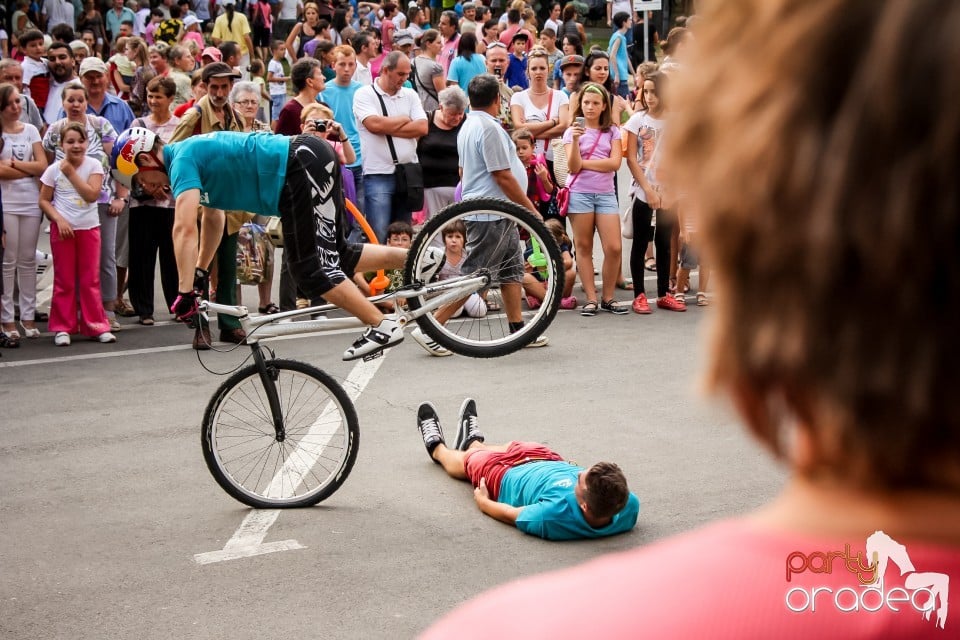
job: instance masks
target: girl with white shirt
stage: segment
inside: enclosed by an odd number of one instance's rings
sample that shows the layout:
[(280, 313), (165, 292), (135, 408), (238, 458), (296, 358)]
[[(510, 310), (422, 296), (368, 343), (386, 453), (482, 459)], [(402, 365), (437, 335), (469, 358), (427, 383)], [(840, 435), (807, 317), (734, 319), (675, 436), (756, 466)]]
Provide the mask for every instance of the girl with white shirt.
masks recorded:
[(38, 205), (39, 191), (36, 178), (48, 167), (38, 130), (33, 125), (20, 122), (22, 107), (19, 91), (11, 83), (0, 84), (0, 121), (2, 125), (2, 143), (0, 147), (0, 194), (4, 211), (5, 245), (3, 264), (3, 291), (0, 318), (3, 332), (8, 340), (17, 341), (21, 337), (14, 322), (14, 282), (18, 282), (21, 324), (27, 338), (38, 338), (40, 333), (35, 324), (37, 275), (36, 270), (36, 250), (42, 218)]
[(87, 156), (87, 132), (82, 123), (70, 122), (61, 127), (60, 136), (61, 147), (65, 155), (64, 159), (49, 166), (42, 175), (39, 201), (41, 209), (52, 222), (50, 238), (54, 264), (54, 288), (49, 323), (50, 330), (56, 332), (54, 343), (58, 346), (70, 346), (70, 335), (79, 332), (92, 337), (103, 343), (115, 342), (117, 338), (109, 331), (110, 325), (100, 299), (99, 265), (100, 247), (100, 224), (97, 203), (104, 178), (104, 168), (100, 161)]

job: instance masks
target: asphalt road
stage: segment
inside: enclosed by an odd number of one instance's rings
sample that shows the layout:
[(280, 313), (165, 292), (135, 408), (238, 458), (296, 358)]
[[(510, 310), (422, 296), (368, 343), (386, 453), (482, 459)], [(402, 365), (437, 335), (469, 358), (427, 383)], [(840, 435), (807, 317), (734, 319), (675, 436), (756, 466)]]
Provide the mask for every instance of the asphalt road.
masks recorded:
[[(189, 344), (189, 331), (162, 321), (149, 329), (127, 319), (115, 345), (101, 345), (78, 338), (70, 348), (53, 347), (51, 334), (2, 353), (0, 379), (0, 638), (111, 638), (407, 638), (463, 600), (512, 578), (579, 563), (599, 554), (638, 547), (716, 519), (748, 511), (773, 496), (782, 482), (782, 474), (748, 438), (725, 405), (703, 398), (698, 389), (703, 350), (701, 336), (711, 309), (692, 306), (688, 312), (584, 318), (574, 311), (561, 311), (548, 332), (551, 345), (492, 360), (429, 357), (410, 339), (389, 351), (356, 401), (361, 428), (358, 462), (341, 490), (315, 508), (258, 513), (234, 501), (217, 486), (203, 464), (199, 425), (207, 402), (223, 378), (203, 370)], [(525, 439), (543, 441), (581, 465), (605, 459), (619, 462), (642, 505), (638, 527), (626, 535), (599, 541), (550, 544), (479, 514), (468, 485), (448, 479), (426, 456), (415, 425), (415, 410), (422, 399), (434, 402), (452, 440), (460, 401), (468, 395), (477, 399), (481, 424), (491, 442)], [(275, 341), (277, 355), (311, 362), (343, 381), (355, 366), (339, 359), (356, 332)], [(248, 354), (245, 348), (229, 353), (206, 353), (202, 361), (213, 370), (230, 371)], [(230, 552), (251, 544), (260, 555)], [(245, 300), (256, 301), (253, 287), (244, 287)]]
[[(576, 312), (561, 312), (549, 331), (551, 346), (498, 359), (430, 358), (411, 339), (390, 351), (357, 402), (361, 423), (359, 459), (344, 487), (319, 507), (280, 513), (263, 542), (295, 541), (302, 548), (200, 565), (194, 555), (222, 550), (251, 511), (223, 493), (208, 474), (200, 452), (199, 424), (205, 404), (222, 379), (201, 369), (182, 326), (125, 327), (114, 346), (76, 341), (69, 349), (55, 348), (49, 336), (4, 354), (0, 382), (3, 418), (0, 430), (0, 573), (0, 633), (9, 638), (257, 638), (286, 636), (324, 638), (408, 638), (465, 598), (517, 576), (576, 563), (602, 553), (631, 548), (758, 505), (777, 490), (781, 475), (747, 439), (727, 410), (704, 400), (696, 391), (701, 350), (699, 335), (709, 310), (694, 308), (684, 314), (581, 318)], [(490, 440), (539, 439), (584, 465), (606, 458), (619, 462), (643, 504), (638, 528), (627, 535), (597, 542), (548, 543), (523, 535), (478, 513), (468, 486), (448, 479), (426, 458), (415, 427), (414, 414), (420, 400), (434, 401), (452, 437), (460, 401), (469, 394), (477, 399), (481, 423)], [(279, 341), (274, 345), (279, 355), (313, 362), (342, 380), (353, 366), (338, 359), (353, 333)], [(229, 370), (243, 359), (239, 352), (203, 356), (212, 369)]]

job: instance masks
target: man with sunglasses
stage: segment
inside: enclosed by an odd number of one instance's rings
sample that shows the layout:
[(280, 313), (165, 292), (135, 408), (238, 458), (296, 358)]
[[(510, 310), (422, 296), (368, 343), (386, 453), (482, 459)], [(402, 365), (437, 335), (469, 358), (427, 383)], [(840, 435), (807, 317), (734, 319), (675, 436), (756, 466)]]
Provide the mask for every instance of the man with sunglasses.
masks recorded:
[(513, 130), (513, 126), (510, 105), (513, 94), (513, 90), (504, 83), (504, 76), (509, 64), (509, 56), (506, 45), (496, 41), (487, 45), (485, 57), (487, 72), (498, 79), (500, 91), (500, 106), (498, 119), (503, 127), (509, 132)]

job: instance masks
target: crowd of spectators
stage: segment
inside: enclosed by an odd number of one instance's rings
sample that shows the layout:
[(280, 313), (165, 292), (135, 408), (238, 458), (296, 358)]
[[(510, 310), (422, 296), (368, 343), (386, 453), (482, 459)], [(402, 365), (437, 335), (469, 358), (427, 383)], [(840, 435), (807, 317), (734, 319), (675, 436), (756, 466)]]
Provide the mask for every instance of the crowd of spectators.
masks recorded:
[[(584, 82), (600, 86), (611, 116), (600, 125), (613, 145), (638, 152), (629, 164), (639, 199), (655, 191), (655, 149), (660, 130), (652, 125), (619, 131), (635, 113), (648, 113), (643, 78), (656, 72), (656, 65), (634, 46), (634, 32), (647, 16), (618, 11), (607, 17), (611, 31), (585, 52), (586, 32), (574, 4), (544, 6), (539, 17), (528, 2), (516, 0), (505, 6), (446, 0), (412, 0), (404, 7), (393, 2), (273, 0), (104, 0), (17, 0), (0, 30), (0, 95), (4, 143), (0, 153), (0, 175), (6, 252), (3, 259), (2, 345), (18, 347), (21, 337), (36, 338), (46, 315), (37, 309), (37, 275), (52, 259), (37, 249), (41, 232), (56, 235), (57, 221), (45, 222), (35, 193), (46, 167), (65, 161), (60, 132), (74, 122), (86, 129), (86, 153), (105, 169), (96, 200), (99, 262), (96, 281), (110, 332), (121, 328), (117, 316), (134, 317), (143, 325), (154, 325), (154, 283), (158, 261), (163, 298), (167, 308), (176, 294), (176, 267), (171, 240), (173, 202), (122, 187), (110, 177), (108, 158), (117, 135), (132, 126), (149, 128), (167, 142), (211, 131), (260, 131), (299, 136), (306, 120), (329, 121), (328, 137), (342, 162), (346, 195), (360, 208), (381, 243), (393, 222), (420, 223), (455, 200), (458, 182), (457, 137), (469, 108), (466, 93), (471, 80), (484, 73), (496, 76), (500, 90), (499, 124), (509, 133), (528, 131), (533, 154), (525, 161), (541, 215), (561, 221), (564, 234), (573, 228), (573, 247), (588, 250), (585, 234), (600, 230), (607, 266), (602, 273), (624, 290), (634, 286), (619, 271), (620, 216), (606, 216), (632, 206), (631, 201), (588, 212), (571, 208), (568, 226), (555, 173), (555, 154), (580, 155), (579, 135), (561, 142), (583, 111), (580, 98)], [(653, 268), (651, 220), (671, 231), (669, 239), (656, 243), (664, 258), (655, 265), (667, 278), (658, 291), (658, 306), (682, 312), (689, 277), (676, 275), (684, 243), (674, 204), (657, 196), (660, 207), (641, 208), (632, 215), (638, 229), (630, 262), (637, 285), (644, 281), (639, 269)], [(230, 212), (213, 276), (215, 300), (232, 305), (239, 299), (236, 265), (238, 231), (246, 225), (267, 223), (243, 211)], [(258, 283), (258, 311), (268, 314), (306, 304), (281, 259), (278, 302), (271, 300), (270, 271), (264, 268)], [(397, 188), (396, 167), (420, 163), (426, 180), (423, 207), (417, 211)], [(687, 31), (677, 28), (662, 43), (665, 72), (674, 73)], [(603, 286), (604, 300), (595, 300), (592, 273), (587, 275), (585, 315), (598, 308), (622, 313)], [(582, 178), (569, 180), (574, 204), (597, 170), (583, 148)], [(220, 339), (237, 343), (246, 337), (232, 319), (220, 319)], [(197, 327), (194, 348), (207, 348), (211, 340), (207, 327)], [(633, 311), (650, 312), (641, 285)], [(599, 172), (615, 175), (621, 164), (608, 159)], [(54, 295), (59, 257), (53, 248)], [(564, 306), (576, 307), (577, 299), (568, 295)], [(597, 224), (576, 224), (588, 214)], [(352, 237), (364, 239), (358, 226)]]

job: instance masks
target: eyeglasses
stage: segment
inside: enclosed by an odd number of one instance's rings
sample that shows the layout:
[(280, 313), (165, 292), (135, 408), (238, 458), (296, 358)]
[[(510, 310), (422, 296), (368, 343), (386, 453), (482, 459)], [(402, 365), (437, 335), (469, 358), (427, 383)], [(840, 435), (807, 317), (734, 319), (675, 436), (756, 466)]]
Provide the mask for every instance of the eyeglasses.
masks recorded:
[(251, 99), (249, 100), (239, 100), (234, 103), (241, 106), (255, 106), (259, 104), (259, 101), (255, 99)]

